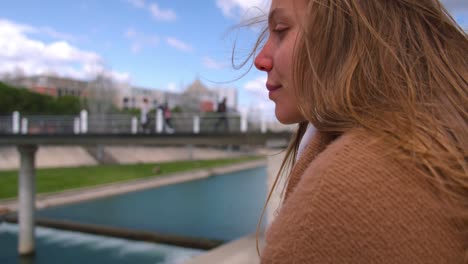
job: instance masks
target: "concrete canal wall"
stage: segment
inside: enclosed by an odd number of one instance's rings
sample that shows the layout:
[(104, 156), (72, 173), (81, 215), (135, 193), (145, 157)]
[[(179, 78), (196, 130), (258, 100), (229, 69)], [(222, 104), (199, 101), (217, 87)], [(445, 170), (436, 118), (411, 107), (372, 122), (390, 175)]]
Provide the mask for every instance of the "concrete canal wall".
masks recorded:
[[(36, 160), (37, 166), (41, 168), (50, 167), (72, 167), (99, 164), (91, 155), (90, 156), (84, 148), (75, 146), (65, 147), (45, 146), (38, 149)], [(10, 170), (19, 168), (19, 154), (16, 147), (0, 147), (0, 170)]]
[[(106, 162), (121, 164), (151, 163), (195, 159), (199, 160), (234, 157), (247, 154), (245, 152), (233, 151), (218, 148), (184, 147), (164, 147), (126, 146), (122, 147), (118, 146), (107, 146), (102, 148), (102, 152)], [(65, 167), (92, 166), (100, 163), (98, 151), (95, 147), (69, 146), (41, 146), (38, 150), (36, 157), (36, 168), (42, 168)], [(0, 147), (0, 170), (11, 170), (19, 168), (19, 154), (16, 147)]]

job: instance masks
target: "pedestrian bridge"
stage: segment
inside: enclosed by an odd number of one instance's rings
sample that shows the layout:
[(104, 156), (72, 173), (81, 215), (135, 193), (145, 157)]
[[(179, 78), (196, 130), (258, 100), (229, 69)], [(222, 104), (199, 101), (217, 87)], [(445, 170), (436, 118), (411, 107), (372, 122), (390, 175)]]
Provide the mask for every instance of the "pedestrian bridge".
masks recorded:
[(244, 134), (288, 132), (292, 130), (290, 126), (281, 125), (272, 114), (252, 113), (174, 113), (170, 119), (164, 119), (160, 110), (143, 118), (136, 115), (126, 114), (89, 114), (85, 109), (78, 115), (56, 116), (32, 115), (22, 114), (17, 112), (7, 115), (0, 115), (0, 135), (84, 135), (88, 134), (97, 135), (133, 135), (150, 134), (154, 135), (169, 134), (181, 134), (188, 135), (209, 134), (213, 135), (220, 134)]
[(197, 145), (208, 146), (233, 145), (239, 145), (277, 147), (282, 147), (286, 146), (291, 135), (291, 132), (285, 131), (280, 132), (270, 132), (262, 133), (258, 132), (240, 133), (216, 133), (194, 134), (187, 133), (167, 134), (82, 134), (78, 135), (68, 134), (34, 134), (30, 135), (0, 134), (0, 145), (62, 145), (143, 145), (176, 146)]
[(292, 130), (288, 127), (283, 127), (262, 117), (251, 118), (246, 114), (230, 114), (218, 117), (216, 113), (202, 114), (184, 114), (174, 115), (168, 124), (162, 117), (162, 114), (158, 112), (143, 125), (136, 116), (124, 115), (88, 116), (87, 111), (82, 111), (79, 116), (34, 116), (22, 115), (17, 112), (7, 116), (0, 116), (0, 145), (16, 145), (20, 154), (19, 187), (19, 211), (18, 215), (19, 233), (18, 250), (21, 255), (33, 254), (35, 250), (34, 233), (35, 175), (35, 155), (40, 145), (190, 145), (229, 145), (286, 146)]

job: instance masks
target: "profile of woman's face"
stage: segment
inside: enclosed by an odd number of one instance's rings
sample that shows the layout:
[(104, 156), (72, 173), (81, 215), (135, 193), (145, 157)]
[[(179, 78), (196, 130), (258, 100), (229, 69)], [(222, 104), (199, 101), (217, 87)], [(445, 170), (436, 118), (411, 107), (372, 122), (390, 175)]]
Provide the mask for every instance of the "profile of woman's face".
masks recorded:
[(275, 104), (275, 115), (280, 122), (286, 124), (294, 124), (305, 120), (300, 112), (296, 101), (298, 101), (292, 86), (292, 78), (293, 56), (295, 43), (300, 29), (300, 20), (305, 14), (306, 4), (306, 0), (272, 0), (268, 22), (268, 27), (269, 35), (267, 41), (262, 49), (255, 59), (255, 64), (256, 68), (267, 73), (268, 75), (266, 86), (269, 91), (269, 97)]

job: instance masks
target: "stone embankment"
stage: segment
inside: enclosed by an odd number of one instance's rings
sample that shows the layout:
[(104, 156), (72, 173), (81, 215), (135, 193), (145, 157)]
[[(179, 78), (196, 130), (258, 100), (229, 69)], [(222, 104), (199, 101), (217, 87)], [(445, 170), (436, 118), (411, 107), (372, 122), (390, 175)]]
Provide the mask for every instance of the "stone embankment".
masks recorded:
[[(129, 164), (144, 163), (153, 163), (184, 160), (197, 160), (226, 158), (239, 156), (247, 154), (243, 151), (231, 151), (226, 149), (216, 148), (188, 147), (171, 147), (139, 146), (105, 146), (101, 148), (93, 147), (69, 146), (41, 146), (38, 150), (36, 157), (36, 164), (37, 168), (67, 167), (90, 166), (96, 165), (102, 163)], [(0, 170), (11, 170), (19, 168), (19, 155), (17, 149), (11, 145), (7, 147), (0, 147)], [(101, 156), (104, 160), (98, 160)]]

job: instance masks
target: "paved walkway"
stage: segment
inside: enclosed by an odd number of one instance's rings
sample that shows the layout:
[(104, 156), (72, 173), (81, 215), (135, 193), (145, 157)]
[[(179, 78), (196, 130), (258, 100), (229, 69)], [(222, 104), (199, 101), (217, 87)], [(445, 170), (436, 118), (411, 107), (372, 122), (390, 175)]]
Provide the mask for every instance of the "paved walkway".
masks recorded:
[[(185, 264), (206, 264), (210, 263), (217, 264), (256, 264), (260, 263), (256, 248), (256, 238), (255, 233), (217, 248), (206, 253), (198, 256), (184, 263)], [(259, 238), (260, 247), (264, 246), (263, 245), (263, 238)]]

